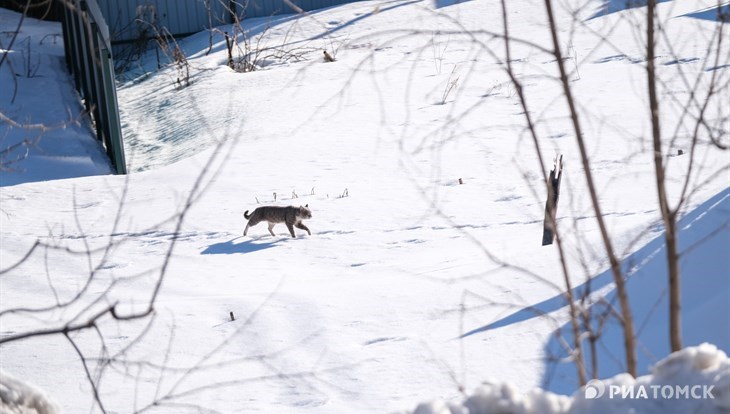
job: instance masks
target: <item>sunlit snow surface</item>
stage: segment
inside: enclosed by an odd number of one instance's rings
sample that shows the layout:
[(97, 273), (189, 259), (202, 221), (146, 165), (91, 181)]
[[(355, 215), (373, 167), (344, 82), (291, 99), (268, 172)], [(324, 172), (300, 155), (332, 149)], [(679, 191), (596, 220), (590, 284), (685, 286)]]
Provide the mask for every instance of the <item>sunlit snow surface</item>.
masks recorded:
[[(99, 391), (107, 411), (179, 413), (183, 406), (223, 412), (373, 413), (411, 410), (421, 402), (439, 398), (456, 404), (487, 380), (523, 391), (544, 385), (551, 372), (551, 333), (565, 326), (566, 310), (558, 299), (565, 288), (555, 247), (540, 247), (544, 209), (542, 175), (516, 94), (504, 71), (504, 45), (485, 31), (501, 31), (499, 2), (473, 0), (436, 9), (431, 1), (367, 1), (273, 21), (267, 43), (297, 47), (301, 61), (268, 60), (261, 70), (244, 74), (227, 69), (224, 41), (218, 34), (209, 55), (207, 31), (180, 41), (191, 65), (191, 85), (179, 87), (174, 65), (157, 71), (153, 56), (120, 86), (119, 97), (131, 175), (111, 176), (105, 168), (80, 168), (96, 159), (79, 148), (70, 152), (80, 163), (51, 169), (66, 153), (47, 153), (49, 164), (33, 158), (2, 174), (0, 269), (19, 262), (37, 240), (61, 248), (36, 249), (24, 263), (0, 276), (0, 309), (51, 306), (84, 291), (81, 300), (67, 312), (5, 313), (0, 316), (0, 337), (61, 325), (82, 312), (80, 319), (113, 302), (124, 314), (144, 309), (173, 239), (175, 244), (151, 321), (99, 321), (100, 328), (71, 335), (96, 375), (102, 374)], [(661, 259), (661, 220), (657, 208), (645, 90), (644, 49), (634, 23), (645, 9), (638, 7), (589, 19), (604, 2), (596, 1), (581, 11), (578, 26), (563, 8), (556, 10), (604, 216), (617, 250), (637, 276), (658, 286), (630, 291), (631, 301), (653, 302), (664, 281), (656, 275), (641, 276), (641, 258)], [(558, 82), (553, 56), (514, 42), (512, 62), (524, 88), (546, 159), (562, 152), (566, 164), (558, 213), (574, 286), (583, 286), (589, 276), (603, 283), (607, 264), (584, 182), (581, 162)], [(710, 275), (714, 283), (693, 283), (695, 264), (722, 273), (728, 268), (728, 254), (709, 254), (727, 241), (727, 152), (718, 151), (703, 135), (682, 220), (685, 259), (700, 258), (686, 269), (685, 344), (712, 342), (723, 352), (730, 351), (722, 299), (730, 280)], [(713, 5), (694, 0), (659, 3), (660, 18), (667, 22), (658, 54), (667, 153), (685, 155), (668, 157), (667, 179), (674, 204), (687, 174), (691, 123), (675, 129), (685, 100), (706, 91), (713, 76), (726, 85), (730, 42), (722, 42), (719, 63), (707, 49), (717, 23), (685, 16)], [(43, 336), (2, 345), (2, 369), (46, 391), (67, 413), (98, 411), (76, 350), (63, 336)], [(292, 239), (280, 223), (271, 238), (263, 222), (243, 237), (244, 211), (267, 205), (309, 204), (314, 216), (305, 222), (313, 233)], [(542, 2), (507, 1), (511, 34), (549, 48)], [(641, 333), (659, 339), (642, 341), (640, 374), (650, 374), (650, 363), (667, 358), (661, 323), (649, 318)], [(173, 217), (182, 209), (207, 161), (219, 153), (201, 183), (207, 191), (196, 197), (178, 232)], [(1, 109), (19, 113), (20, 104), (9, 104), (7, 67), (2, 68)], [(715, 104), (705, 117), (713, 125), (727, 115), (727, 107)], [(15, 28), (17, 15), (1, 11), (2, 33)], [(54, 85), (73, 91), (59, 61)], [(42, 79), (29, 79), (18, 93), (37, 93)], [(572, 377), (548, 386), (572, 395)], [(616, 369), (607, 363), (599, 366), (599, 378), (613, 377)], [(30, 27), (57, 33), (59, 27), (28, 20)], [(549, 313), (539, 319), (524, 311), (544, 305)], [(256, 33), (263, 33), (265, 19), (245, 22)], [(321, 60), (324, 48), (337, 51), (334, 64)], [(35, 120), (48, 105), (35, 103), (29, 110)], [(476, 40), (458, 33), (482, 30)], [(606, 348), (617, 337), (607, 331)], [(691, 243), (710, 231), (705, 243)], [(109, 240), (120, 243), (106, 251)]]

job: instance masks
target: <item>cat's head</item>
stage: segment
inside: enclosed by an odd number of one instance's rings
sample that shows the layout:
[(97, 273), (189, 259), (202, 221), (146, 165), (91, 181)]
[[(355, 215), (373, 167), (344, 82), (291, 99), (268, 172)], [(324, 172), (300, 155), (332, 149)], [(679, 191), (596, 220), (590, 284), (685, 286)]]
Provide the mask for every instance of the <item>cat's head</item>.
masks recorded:
[(299, 215), (303, 218), (304, 218), (308, 219), (312, 217), (312, 213), (307, 204), (307, 205), (299, 207)]

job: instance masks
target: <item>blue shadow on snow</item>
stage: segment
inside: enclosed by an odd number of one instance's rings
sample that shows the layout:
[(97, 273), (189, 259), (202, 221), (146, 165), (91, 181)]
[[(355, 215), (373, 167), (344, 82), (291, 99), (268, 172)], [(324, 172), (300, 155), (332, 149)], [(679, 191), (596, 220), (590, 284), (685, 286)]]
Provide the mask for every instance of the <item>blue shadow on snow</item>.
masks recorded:
[(688, 17), (705, 20), (714, 21), (719, 21), (725, 23), (730, 23), (730, 3), (722, 5), (715, 6), (705, 9), (691, 13), (686, 14), (680, 17)]
[(267, 249), (275, 246), (280, 241), (278, 240), (267, 242), (259, 242), (256, 240), (249, 239), (239, 243), (235, 243), (235, 240), (241, 237), (237, 237), (225, 242), (216, 243), (209, 246), (200, 253), (205, 255), (212, 254), (245, 254)]
[[(684, 346), (696, 346), (706, 341), (726, 352), (730, 351), (730, 285), (730, 187), (726, 188), (678, 220), (680, 257), (682, 341)], [(671, 353), (669, 338), (668, 285), (665, 241), (663, 233), (622, 261), (637, 344), (637, 363), (638, 375), (648, 374), (651, 366)], [(601, 333), (596, 345), (597, 378), (609, 378), (626, 371), (622, 324), (615, 315), (605, 318), (601, 327), (595, 315), (608, 315), (619, 310), (619, 306), (615, 290), (609, 287), (602, 300), (597, 297), (589, 304), (592, 317), (590, 324), (593, 331)], [(578, 388), (575, 368), (560, 338), (572, 344), (570, 323), (566, 323), (549, 340), (544, 349), (548, 361), (542, 380), (543, 387), (559, 394), (570, 394)], [(591, 376), (589, 341), (583, 341), (588, 373)], [(609, 269), (597, 277), (603, 280), (611, 275)]]
[[(604, 0), (598, 8), (595, 14), (591, 16), (588, 20), (594, 19), (600, 17), (625, 10), (640, 7), (644, 7), (648, 4), (646, 0)], [(658, 0), (657, 3), (665, 2), (670, 0)]]
[(434, 4), (436, 8), (441, 8), (451, 6), (457, 4), (464, 3), (469, 1), (471, 0), (434, 0)]
[[(680, 263), (682, 282), (682, 319), (686, 321), (682, 329), (684, 345), (689, 346), (709, 341), (730, 354), (730, 319), (720, 316), (730, 314), (730, 215), (730, 188), (726, 188), (681, 218), (678, 223), (679, 234)], [(663, 233), (641, 248), (622, 260), (622, 266), (635, 325), (638, 347), (638, 366), (640, 375), (647, 373), (650, 365), (669, 354), (668, 312), (666, 254)], [(578, 388), (574, 367), (562, 345), (564, 341), (571, 342), (570, 324), (566, 324), (551, 336), (545, 347), (545, 354), (549, 362), (543, 377), (543, 387), (559, 394), (570, 394)], [(621, 326), (616, 316), (605, 318), (605, 325), (599, 329), (595, 320), (591, 321), (593, 330), (602, 332), (597, 346), (598, 378), (606, 378), (625, 371), (622, 332)], [(573, 289), (574, 298), (581, 298), (588, 292), (594, 292), (593, 296), (588, 295), (591, 315), (607, 315), (617, 311), (619, 307), (613, 284), (612, 272), (608, 269)], [(567, 314), (565, 297), (563, 293), (524, 308), (496, 321), (463, 334), (463, 338), (537, 318), (560, 310)], [(603, 298), (594, 293), (600, 290)]]

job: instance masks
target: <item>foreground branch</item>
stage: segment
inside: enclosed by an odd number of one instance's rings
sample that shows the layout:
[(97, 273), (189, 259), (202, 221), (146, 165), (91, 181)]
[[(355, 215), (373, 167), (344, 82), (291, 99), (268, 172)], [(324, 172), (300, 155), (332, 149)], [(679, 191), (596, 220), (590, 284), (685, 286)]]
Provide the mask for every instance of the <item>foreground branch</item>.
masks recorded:
[(667, 255), (669, 294), (669, 327), (671, 351), (675, 352), (682, 349), (681, 333), (680, 296), (680, 276), (676, 218), (677, 210), (672, 210), (669, 205), (665, 182), (665, 168), (663, 161), (659, 112), (659, 105), (657, 93), (657, 83), (655, 61), (655, 24), (656, 0), (649, 0), (647, 6), (647, 77), (654, 159), (655, 177), (661, 214), (665, 229), (665, 239)]
[(590, 163), (585, 144), (576, 106), (573, 97), (561, 51), (557, 31), (557, 24), (555, 19), (551, 0), (544, 0), (549, 21), (549, 27), (554, 48), (553, 52), (560, 72), (560, 79), (564, 95), (567, 101), (574, 130), (581, 157), (582, 163), (591, 201), (608, 259), (616, 288), (617, 295), (619, 299), (624, 335), (624, 348), (626, 356), (627, 372), (636, 378), (637, 372), (637, 360), (633, 318), (624, 281), (619, 262), (614, 251), (613, 245), (607, 230), (590, 167)]

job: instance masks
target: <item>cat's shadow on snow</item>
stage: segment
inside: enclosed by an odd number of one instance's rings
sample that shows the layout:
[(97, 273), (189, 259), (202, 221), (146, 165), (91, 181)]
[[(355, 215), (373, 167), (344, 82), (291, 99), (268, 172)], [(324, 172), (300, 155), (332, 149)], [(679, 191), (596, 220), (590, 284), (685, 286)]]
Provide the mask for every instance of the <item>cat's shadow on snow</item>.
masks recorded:
[(236, 241), (243, 238), (243, 236), (239, 236), (228, 241), (212, 244), (200, 253), (203, 254), (239, 254), (250, 253), (271, 248), (278, 244), (282, 239), (275, 239), (272, 241), (260, 241), (260, 239), (251, 239), (247, 238), (243, 241), (237, 242)]

